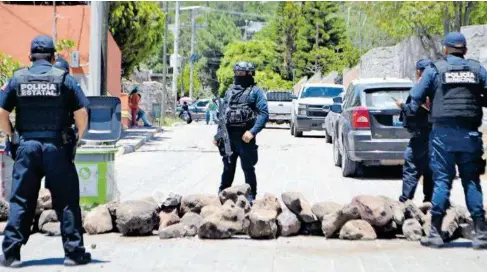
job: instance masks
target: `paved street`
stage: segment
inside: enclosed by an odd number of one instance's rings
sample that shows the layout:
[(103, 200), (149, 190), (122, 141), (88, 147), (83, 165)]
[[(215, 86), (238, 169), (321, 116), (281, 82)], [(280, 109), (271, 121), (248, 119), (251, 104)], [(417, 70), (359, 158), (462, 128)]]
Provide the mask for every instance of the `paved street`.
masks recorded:
[[(161, 240), (157, 237), (128, 238), (113, 234), (93, 236), (85, 235), (85, 243), (98, 263), (66, 270), (79, 271), (286, 271), (359, 271), (367, 272), (384, 271), (418, 272), (423, 271), (487, 271), (487, 252), (472, 251), (469, 241), (459, 240), (448, 249), (436, 250), (422, 248), (418, 242), (408, 242), (404, 240), (381, 240), (366, 242), (327, 240), (322, 237), (305, 237), (281, 238), (269, 241), (251, 240), (243, 237), (222, 241), (209, 241), (196, 238)], [(349, 203), (353, 196), (363, 194), (384, 195), (397, 199), (401, 187), (399, 170), (392, 168), (372, 168), (365, 178), (357, 179), (342, 178), (339, 169), (332, 165), (332, 147), (318, 134), (307, 135), (303, 138), (293, 138), (287, 128), (267, 128), (258, 138), (259, 158), (257, 169), (259, 197), (268, 192), (279, 196), (284, 191), (298, 191), (303, 193), (310, 203), (327, 200), (342, 203)], [(195, 193), (216, 193), (221, 172), (221, 158), (210, 142), (216, 127), (197, 123), (164, 131), (136, 152), (117, 158), (116, 168), (121, 201), (151, 195), (155, 189), (168, 193), (172, 191), (184, 195)], [(22, 252), (26, 271), (65, 271), (62, 265), (62, 250), (60, 238), (35, 234)], [(459, 182), (455, 182), (452, 202), (464, 205), (463, 191)], [(239, 168), (235, 184), (244, 183), (243, 174)], [(418, 188), (417, 201), (421, 200), (422, 188)], [(96, 249), (90, 249), (90, 244), (96, 244)]]

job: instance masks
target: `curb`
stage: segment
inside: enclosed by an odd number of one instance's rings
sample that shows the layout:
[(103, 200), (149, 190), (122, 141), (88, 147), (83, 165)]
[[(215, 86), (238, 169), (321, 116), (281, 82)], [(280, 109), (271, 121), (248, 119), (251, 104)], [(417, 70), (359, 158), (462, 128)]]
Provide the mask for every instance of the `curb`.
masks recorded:
[(163, 131), (163, 129), (158, 127), (155, 131), (147, 135), (143, 138), (140, 139), (137, 143), (123, 146), (119, 146), (119, 151), (114, 155), (117, 157), (134, 152), (141, 147), (146, 143), (152, 139), (155, 135)]

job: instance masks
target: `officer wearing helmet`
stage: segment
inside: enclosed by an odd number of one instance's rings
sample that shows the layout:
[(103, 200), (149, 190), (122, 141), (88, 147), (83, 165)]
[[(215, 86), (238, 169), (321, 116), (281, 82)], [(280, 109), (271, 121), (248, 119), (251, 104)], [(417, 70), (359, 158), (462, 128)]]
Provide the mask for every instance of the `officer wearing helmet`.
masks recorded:
[(487, 106), (486, 100), (487, 88), (487, 72), (478, 61), (463, 58), (467, 52), (467, 44), (464, 35), (458, 32), (454, 32), (446, 35), (443, 42), (445, 57), (435, 62), (425, 70), (421, 80), (411, 91), (411, 113), (417, 112), (429, 96), (431, 99), (431, 120), (433, 125), (430, 137), (430, 165), (433, 175), (434, 187), (431, 212), (431, 227), (429, 235), (421, 240), (421, 245), (429, 247), (442, 247), (447, 238), (441, 231), (442, 222), (447, 209), (450, 205), (449, 197), (455, 173), (455, 165), (457, 165), (464, 189), (467, 206), (473, 220), (475, 233), (472, 243), (474, 249), (487, 249), (487, 227), (483, 205), (483, 196), (480, 181), (480, 175), (485, 171), (485, 162), (482, 158), (483, 152), (482, 136), (478, 129), (482, 122), (482, 107)]
[[(423, 176), (423, 191), (424, 197), (423, 202), (430, 202), (433, 191), (433, 185), (431, 173), (429, 166), (429, 135), (431, 131), (431, 124), (429, 121), (429, 108), (426, 102), (415, 114), (411, 114), (410, 108), (411, 98), (410, 95), (404, 104), (402, 101), (395, 101), (401, 110), (401, 119), (405, 127), (412, 136), (405, 151), (404, 156), (405, 162), (403, 166), (403, 180), (402, 193), (398, 200), (402, 202), (413, 199), (420, 177)], [(417, 81), (419, 82), (424, 71), (432, 62), (426, 59), (421, 59), (416, 64), (416, 71)]]
[[(263, 90), (258, 87), (254, 80), (255, 72), (255, 68), (252, 63), (244, 61), (237, 62), (233, 68), (234, 74), (234, 83), (232, 87), (226, 91), (224, 98), (224, 104), (225, 112), (220, 114), (225, 114), (226, 126), (229, 136), (231, 144), (232, 154), (229, 159), (224, 157), (223, 160), (224, 167), (219, 188), (219, 192), (231, 186), (233, 182), (236, 169), (237, 158), (240, 158), (241, 166), (245, 176), (245, 182), (250, 185), (251, 191), (248, 198), (250, 203), (254, 200), (257, 194), (257, 181), (254, 167), (258, 160), (258, 147), (256, 143), (256, 135), (264, 128), (268, 118), (268, 107), (266, 98)], [(214, 144), (220, 147), (220, 152), (223, 157), (225, 153), (222, 150), (223, 141), (220, 129), (214, 139)]]
[(11, 267), (21, 267), (20, 249), (22, 245), (27, 243), (34, 217), (42, 177), (49, 181), (49, 189), (52, 195), (53, 205), (60, 223), (64, 254), (64, 264), (69, 266), (74, 265), (85, 264), (91, 261), (91, 255), (85, 251), (83, 243), (83, 233), (79, 200), (79, 180), (72, 156), (71, 147), (77, 144), (72, 127), (74, 122), (81, 139), (86, 128), (88, 115), (85, 107), (89, 102), (74, 79), (65, 71), (54, 67), (55, 57), (54, 41), (48, 36), (37, 36), (31, 43), (30, 58), (33, 66), (27, 68), (23, 68), (16, 71), (4, 91), (0, 92), (0, 129), (8, 135), (13, 135), (9, 123), (9, 115), (15, 108), (16, 128), (20, 136), (20, 141), (13, 169), (13, 184), (8, 222), (5, 229), (2, 247), (4, 253), (0, 257), (0, 265)]
[(58, 56), (55, 61), (54, 66), (55, 67), (63, 70), (69, 73), (69, 64), (65, 59), (60, 56)]

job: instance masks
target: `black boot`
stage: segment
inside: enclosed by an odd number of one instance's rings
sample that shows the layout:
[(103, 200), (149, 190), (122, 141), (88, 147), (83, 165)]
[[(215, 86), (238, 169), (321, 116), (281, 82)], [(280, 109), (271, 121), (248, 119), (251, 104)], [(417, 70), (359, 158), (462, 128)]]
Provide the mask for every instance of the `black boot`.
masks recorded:
[(4, 255), (0, 255), (0, 266), (15, 268), (21, 267), (22, 264), (20, 258), (11, 257), (7, 257)]
[(66, 256), (64, 261), (64, 265), (67, 266), (72, 266), (83, 265), (87, 264), (92, 261), (91, 256), (91, 254), (87, 252), (86, 252), (82, 255), (74, 257), (70, 257)]
[(487, 249), (487, 224), (485, 218), (481, 217), (479, 218), (473, 218), (474, 224), (475, 235), (472, 241), (472, 245), (474, 249)]
[(431, 228), (430, 233), (427, 237), (423, 237), (420, 242), (420, 244), (427, 247), (438, 248), (443, 247), (444, 243), (442, 236), (441, 227), (443, 219), (443, 216), (432, 216), (431, 223)]

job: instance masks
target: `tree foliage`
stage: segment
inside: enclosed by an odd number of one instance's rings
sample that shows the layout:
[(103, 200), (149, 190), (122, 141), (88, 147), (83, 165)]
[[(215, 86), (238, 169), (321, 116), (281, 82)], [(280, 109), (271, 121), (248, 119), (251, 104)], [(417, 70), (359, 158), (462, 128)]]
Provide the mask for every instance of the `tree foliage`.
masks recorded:
[(4, 85), (6, 82), (12, 75), (15, 70), (21, 67), (21, 64), (10, 56), (0, 52), (0, 87)]
[(122, 67), (124, 76), (129, 76), (135, 67), (139, 64), (148, 60), (154, 54), (158, 52), (159, 48), (162, 44), (164, 35), (164, 14), (160, 9), (157, 3), (153, 2), (111, 2), (110, 8), (109, 27), (114, 38), (122, 52)]

